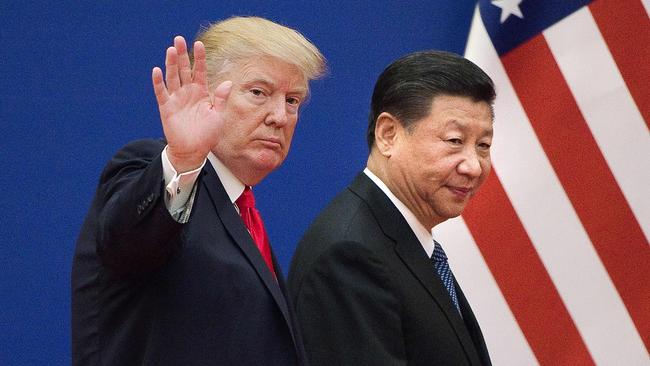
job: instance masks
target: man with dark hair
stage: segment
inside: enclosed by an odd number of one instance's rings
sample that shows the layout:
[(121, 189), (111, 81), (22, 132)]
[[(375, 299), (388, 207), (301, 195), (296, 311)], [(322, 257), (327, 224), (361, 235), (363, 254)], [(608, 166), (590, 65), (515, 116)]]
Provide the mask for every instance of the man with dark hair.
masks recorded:
[(433, 228), (448, 219), (458, 216), (489, 173), (495, 91), (491, 79), (479, 68), (468, 60), (450, 53), (430, 51), (411, 54), (391, 64), (379, 77), (373, 93), (368, 132), (369, 156), (366, 169), (356, 177), (350, 186), (338, 195), (313, 223), (298, 246), (289, 272), (289, 287), (304, 338), (311, 365), (490, 365), (490, 359), (477, 321), (449, 267), (442, 247), (433, 237)]

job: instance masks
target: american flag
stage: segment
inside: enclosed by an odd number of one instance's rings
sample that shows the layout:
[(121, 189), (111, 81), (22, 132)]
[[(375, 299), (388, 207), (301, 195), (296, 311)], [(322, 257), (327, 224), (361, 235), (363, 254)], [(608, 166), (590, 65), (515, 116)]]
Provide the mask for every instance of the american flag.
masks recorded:
[(650, 244), (650, 25), (648, 0), (603, 0), (589, 1), (559, 0), (484, 0), (477, 5), (465, 55), (492, 76), (497, 88), (495, 131), (492, 154), (493, 172), (461, 217), (436, 227), (436, 235), (445, 245), (453, 269), (480, 321), (494, 365), (650, 365)]

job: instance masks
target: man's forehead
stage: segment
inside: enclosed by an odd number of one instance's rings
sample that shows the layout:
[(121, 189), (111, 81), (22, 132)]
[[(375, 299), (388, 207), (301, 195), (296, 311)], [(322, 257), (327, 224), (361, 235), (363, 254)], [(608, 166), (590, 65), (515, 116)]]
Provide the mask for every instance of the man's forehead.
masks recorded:
[(424, 119), (433, 123), (439, 127), (437, 128), (463, 130), (461, 131), (473, 130), (477, 128), (481, 130), (481, 135), (493, 136), (493, 114), (491, 106), (487, 102), (481, 101), (474, 101), (471, 97), (460, 96), (442, 95), (433, 98), (429, 115)]
[(462, 115), (466, 115), (470, 117), (482, 119), (489, 119), (491, 122), (493, 118), (493, 113), (491, 105), (484, 101), (474, 101), (471, 97), (461, 96), (442, 95), (433, 98), (430, 108), (430, 113), (435, 114)]
[(241, 83), (248, 84), (261, 83), (273, 88), (284, 87), (289, 88), (295, 92), (302, 92), (306, 93), (308, 88), (307, 82), (301, 69), (297, 66), (273, 57), (264, 56), (259, 58), (245, 60), (237, 64), (231, 72), (231, 76), (239, 77)]

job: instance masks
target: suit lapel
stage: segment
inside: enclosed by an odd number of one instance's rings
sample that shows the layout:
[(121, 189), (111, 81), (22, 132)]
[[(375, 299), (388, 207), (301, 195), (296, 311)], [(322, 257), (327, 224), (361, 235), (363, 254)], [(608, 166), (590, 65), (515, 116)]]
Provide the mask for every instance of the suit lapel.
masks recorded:
[[(277, 304), (280, 309), (293, 337), (293, 329), (291, 324), (289, 312), (285, 298), (277, 281), (282, 281), (282, 277), (275, 278), (269, 270), (240, 217), (237, 213), (213, 167), (207, 162), (202, 173), (203, 175), (201, 184), (204, 184), (207, 190), (220, 219), (226, 229), (237, 244), (247, 259), (251, 264)], [(276, 266), (276, 274), (281, 275)]]
[[(292, 319), (288, 323), (294, 343), (295, 348), (298, 356), (300, 365), (307, 365), (306, 356), (304, 348), (304, 342), (303, 342), (299, 327), (293, 327), (293, 324), (298, 324), (294, 309), (291, 303), (287, 303), (290, 318)], [(289, 292), (286, 286), (281, 268), (272, 250), (272, 260), (275, 272), (277, 276), (279, 287), (285, 299), (290, 299)]]
[(476, 348), (465, 325), (463, 320), (454, 306), (444, 285), (437, 275), (434, 267), (419, 241), (402, 215), (386, 195), (364, 173), (360, 173), (350, 186), (350, 190), (356, 194), (368, 204), (384, 233), (396, 243), (395, 248), (396, 253), (406, 266), (424, 287), (445, 315), (455, 332), (472, 364), (480, 365), (479, 359)]
[[(414, 241), (412, 240), (398, 239), (395, 250), (405, 264), (411, 271), (414, 275), (427, 290), (444, 314), (454, 330), (467, 355), (470, 359), (472, 364), (480, 365), (477, 349), (462, 318), (453, 304), (447, 290), (435, 271), (434, 266), (426, 256), (420, 244), (412, 233)], [(458, 292), (458, 286), (456, 286)]]
[(459, 303), (463, 316), (464, 322), (476, 347), (478, 354), (478, 356), (481, 360), (481, 365), (490, 366), (491, 362), (482, 332), (473, 312), (459, 285), (454, 281), (456, 287)]

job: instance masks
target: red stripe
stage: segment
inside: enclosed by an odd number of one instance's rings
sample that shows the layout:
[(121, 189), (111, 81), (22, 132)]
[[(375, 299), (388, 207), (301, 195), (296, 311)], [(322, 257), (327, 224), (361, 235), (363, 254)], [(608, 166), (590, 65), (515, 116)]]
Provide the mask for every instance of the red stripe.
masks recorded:
[[(650, 297), (647, 289), (650, 282), (650, 247), (636, 219), (627, 203), (595, 141), (559, 69), (543, 36), (539, 35), (501, 58), (506, 71), (540, 141), (583, 226), (590, 238), (647, 347), (650, 340)], [(644, 159), (644, 157), (629, 157), (633, 159)]]
[(522, 225), (503, 188), (494, 171), (485, 182), (479, 194), (475, 196), (462, 215), (490, 270), (497, 282), (513, 314), (530, 345), (533, 352), (541, 365), (591, 365), (595, 364), (531, 241)]
[(650, 21), (643, 5), (640, 0), (598, 0), (588, 6), (614, 58), (631, 94), (648, 126), (650, 126)]

